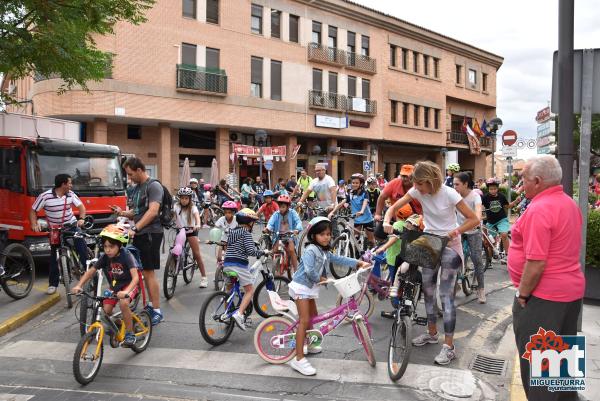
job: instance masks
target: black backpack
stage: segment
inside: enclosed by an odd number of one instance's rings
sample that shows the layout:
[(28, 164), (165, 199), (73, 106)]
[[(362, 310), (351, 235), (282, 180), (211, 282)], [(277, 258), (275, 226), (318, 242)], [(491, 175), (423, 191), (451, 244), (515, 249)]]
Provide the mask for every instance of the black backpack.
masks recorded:
[(159, 215), (158, 215), (161, 225), (166, 228), (170, 227), (174, 217), (172, 208), (173, 206), (173, 200), (172, 196), (167, 188), (158, 180), (154, 179), (150, 179), (146, 186), (145, 205), (147, 211), (148, 205), (149, 204), (147, 190), (148, 192), (148, 186), (152, 184), (155, 181), (162, 185), (163, 191), (163, 198), (159, 210)]

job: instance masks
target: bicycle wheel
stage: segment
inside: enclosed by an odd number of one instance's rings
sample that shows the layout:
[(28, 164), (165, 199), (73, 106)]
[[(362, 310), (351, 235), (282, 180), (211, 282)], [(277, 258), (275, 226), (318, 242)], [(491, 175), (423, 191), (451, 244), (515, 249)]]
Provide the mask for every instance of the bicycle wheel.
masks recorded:
[(265, 361), (272, 364), (283, 364), (291, 360), (296, 355), (296, 351), (295, 347), (278, 347), (274, 345), (278, 342), (274, 341), (273, 337), (284, 334), (294, 324), (289, 318), (281, 316), (275, 316), (267, 319), (260, 323), (254, 334), (254, 344), (256, 351), (261, 358)]
[[(374, 310), (375, 302), (373, 295), (367, 290), (364, 295), (359, 305), (359, 309), (363, 316), (369, 318), (372, 314)], [(336, 306), (340, 306), (343, 302), (344, 303), (348, 302), (349, 298), (344, 298), (338, 294), (336, 301)], [(346, 316), (345, 321), (349, 322), (353, 320)], [(352, 298), (357, 298), (359, 294), (355, 294)]]
[(171, 299), (173, 296), (175, 291), (177, 278), (177, 266), (179, 259), (170, 253), (167, 259), (164, 270), (163, 279), (163, 292), (166, 299)]
[(65, 255), (60, 255), (59, 260), (59, 271), (65, 288), (66, 300), (68, 308), (72, 308), (73, 304), (72, 300), (72, 296), (68, 294), (70, 294), (70, 286), (71, 282), (70, 271), (70, 259)]
[(194, 273), (197, 268), (197, 264), (193, 256), (189, 243), (186, 243), (184, 254), (183, 278), (186, 284), (190, 284), (192, 280)]
[[(93, 381), (99, 370), (102, 363), (103, 355), (103, 343), (96, 329), (94, 332), (86, 333), (80, 340), (74, 353), (73, 364), (73, 372), (76, 379), (80, 384), (85, 385)], [(98, 355), (95, 354), (99, 345)]]
[(473, 293), (474, 275), (474, 267), (472, 262), (469, 256), (469, 260), (465, 260), (463, 267), (461, 284), (463, 293), (467, 296), (469, 296)]
[(217, 291), (224, 291), (225, 287), (225, 281), (223, 273), (223, 265), (218, 263), (217, 266), (215, 273), (214, 284), (214, 290)]
[[(348, 238), (346, 234), (342, 234), (335, 239), (332, 245), (331, 250), (332, 253), (338, 256), (343, 256), (351, 258), (354, 257), (354, 253), (353, 246), (351, 242)], [(336, 279), (340, 279), (349, 275), (352, 271), (352, 267), (345, 266), (341, 266), (330, 263), (330, 270), (332, 274)]]
[(216, 346), (225, 343), (231, 334), (235, 324), (232, 317), (223, 320), (222, 316), (231, 312), (227, 307), (227, 301), (229, 294), (223, 291), (218, 291), (206, 299), (201, 308), (199, 318), (199, 326), (200, 332), (205, 341), (210, 344)]
[(301, 255), (302, 253), (302, 251), (306, 244), (304, 243), (308, 240), (306, 239), (307, 231), (309, 230), (305, 229), (302, 233), (298, 242), (297, 251), (297, 255)]
[(365, 323), (363, 320), (356, 320), (355, 323), (355, 332), (367, 355), (367, 359), (369, 363), (372, 367), (376, 367), (376, 361), (373, 349), (372, 341)]
[[(79, 317), (80, 335), (83, 336), (87, 333), (88, 327), (94, 322), (96, 317), (95, 314), (94, 302), (86, 296), (81, 295), (79, 303)], [(83, 292), (94, 295), (96, 294), (96, 278), (85, 284)]]
[[(132, 346), (132, 350), (136, 353), (140, 353), (144, 351), (147, 347), (149, 343), (152, 336), (152, 319), (149, 313), (145, 309), (137, 315), (140, 321), (133, 320), (133, 331), (136, 337), (136, 343)], [(148, 331), (145, 334), (144, 331)]]
[(281, 276), (276, 276), (271, 280), (263, 280), (256, 288), (253, 297), (253, 303), (256, 311), (261, 317), (266, 318), (274, 316), (279, 316), (282, 315), (272, 307), (269, 296), (267, 291), (274, 291), (285, 301), (290, 300), (288, 284), (289, 285), (290, 281), (287, 277)]
[(0, 280), (0, 284), (6, 293), (14, 299), (21, 299), (27, 296), (31, 291), (35, 277), (35, 266), (33, 258), (29, 250), (20, 244), (13, 243), (6, 246), (0, 255), (0, 266), (4, 266), (5, 274)]
[(412, 328), (411, 319), (407, 316), (403, 316), (400, 314), (400, 310), (397, 310), (398, 316), (394, 322), (392, 328), (388, 352), (388, 373), (391, 380), (395, 382), (402, 377), (408, 364), (411, 348)]

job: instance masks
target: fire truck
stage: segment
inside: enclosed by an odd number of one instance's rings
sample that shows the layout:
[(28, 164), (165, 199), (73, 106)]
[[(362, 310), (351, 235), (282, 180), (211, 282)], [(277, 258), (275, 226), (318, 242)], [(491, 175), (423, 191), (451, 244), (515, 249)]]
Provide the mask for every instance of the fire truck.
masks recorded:
[[(124, 176), (121, 166), (121, 156), (119, 148), (115, 146), (82, 142), (78, 140), (80, 128), (77, 122), (28, 116), (8, 113), (0, 113), (0, 228), (8, 229), (8, 242), (19, 242), (29, 249), (34, 257), (48, 257), (50, 248), (46, 233), (39, 233), (32, 231), (28, 217), (29, 211), (37, 196), (43, 192), (54, 187), (54, 177), (58, 174), (65, 173), (72, 176), (73, 190), (80, 198), (86, 209), (86, 213), (94, 218), (94, 227), (87, 232), (97, 233), (105, 226), (116, 221), (116, 217), (112, 213), (109, 205), (117, 205), (125, 209), (126, 201)], [(38, 212), (38, 219), (44, 219), (44, 210)], [(78, 215), (78, 209), (74, 207), (73, 212)]]

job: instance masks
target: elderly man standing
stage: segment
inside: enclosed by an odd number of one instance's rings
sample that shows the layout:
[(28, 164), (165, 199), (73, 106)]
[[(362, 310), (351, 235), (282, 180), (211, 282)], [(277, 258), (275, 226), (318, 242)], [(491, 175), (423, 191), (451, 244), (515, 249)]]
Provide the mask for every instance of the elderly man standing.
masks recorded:
[(545, 155), (529, 159), (523, 170), (523, 184), (526, 197), (532, 200), (529, 206), (512, 228), (512, 239), (508, 259), (508, 268), (510, 276), (517, 290), (513, 306), (513, 322), (515, 337), (519, 355), (522, 382), (529, 401), (577, 400), (577, 392), (550, 392), (547, 387), (530, 386), (530, 359), (523, 358), (531, 336), (535, 335), (540, 327), (547, 331), (552, 330), (558, 335), (577, 335), (577, 321), (585, 288), (585, 280), (580, 267), (579, 255), (582, 244), (582, 217), (576, 203), (564, 193), (561, 185), (562, 171), (558, 162), (553, 156)]

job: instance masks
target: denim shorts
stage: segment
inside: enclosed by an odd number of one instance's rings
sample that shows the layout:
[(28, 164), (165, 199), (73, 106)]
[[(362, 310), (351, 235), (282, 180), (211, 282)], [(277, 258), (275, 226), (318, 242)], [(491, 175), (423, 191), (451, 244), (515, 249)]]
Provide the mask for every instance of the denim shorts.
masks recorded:
[(486, 226), (491, 229), (494, 230), (498, 231), (500, 233), (508, 233), (510, 230), (510, 224), (507, 218), (503, 218), (503, 219), (497, 222), (492, 224), (486, 222)]

